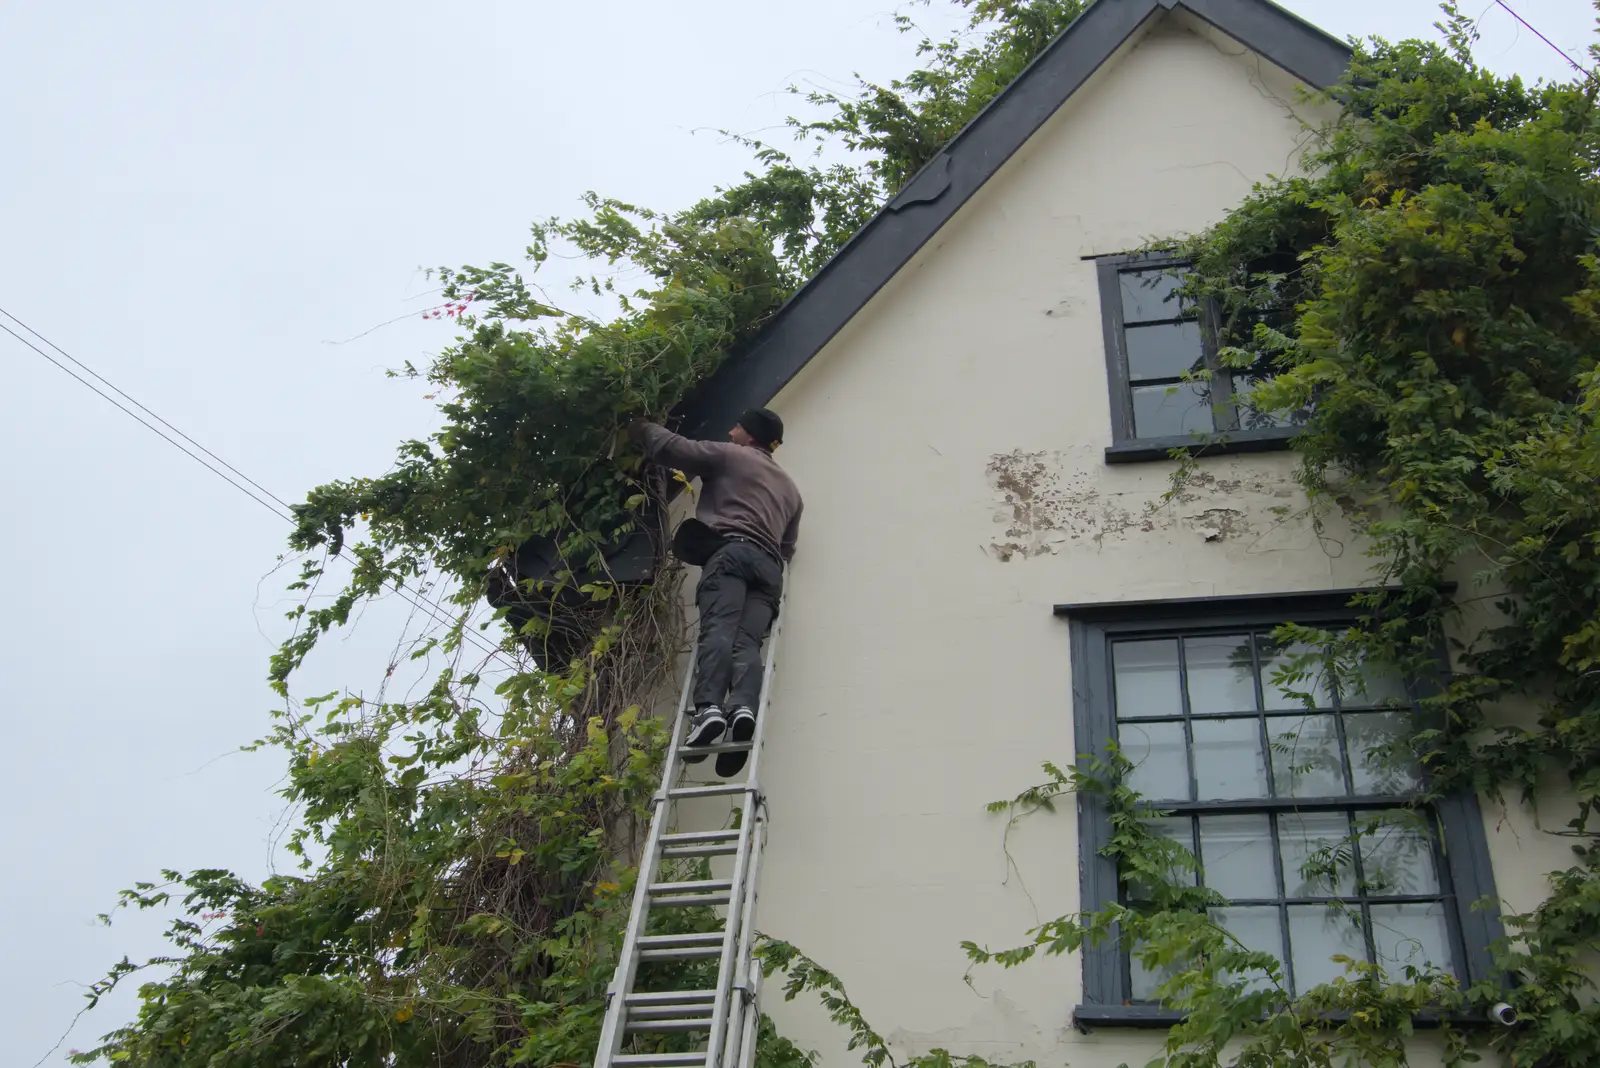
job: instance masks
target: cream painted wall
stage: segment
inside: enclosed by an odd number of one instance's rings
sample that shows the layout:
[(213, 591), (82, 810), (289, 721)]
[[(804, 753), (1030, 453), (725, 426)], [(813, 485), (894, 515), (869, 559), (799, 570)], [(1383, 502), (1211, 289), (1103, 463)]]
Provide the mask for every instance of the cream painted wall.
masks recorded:
[[(995, 1059), (1089, 1066), (1145, 1063), (1159, 1038), (1109, 1030), (1081, 1036), (1069, 1026), (1081, 979), (1076, 958), (968, 972), (959, 941), (1014, 945), (1033, 924), (1077, 908), (1079, 860), (1071, 809), (1023, 824), (1002, 852), (1002, 822), (983, 806), (1038, 781), (1040, 761), (1074, 759), (1066, 624), (1051, 616), (1054, 603), (1335, 588), (1362, 584), (1367, 562), (1344, 531), (1316, 535), (1302, 517), (1287, 455), (1207, 460), (1201, 485), (1184, 500), (1147, 514), (1168, 483), (1169, 463), (1106, 467), (1110, 428), (1096, 274), (1086, 257), (1214, 223), (1259, 180), (1293, 166), (1304, 131), (1294, 114), (1294, 80), (1231, 41), (1169, 14), (1100, 71), (773, 402), (790, 428), (780, 458), (807, 498), (771, 708), (763, 776), (772, 814), (757, 924), (764, 933), (791, 941), (835, 973), (900, 1054), (942, 1047)], [(855, 1063), (837, 1030), (810, 1004), (784, 1004), (770, 988), (762, 1003), (784, 1032), (837, 1066)]]

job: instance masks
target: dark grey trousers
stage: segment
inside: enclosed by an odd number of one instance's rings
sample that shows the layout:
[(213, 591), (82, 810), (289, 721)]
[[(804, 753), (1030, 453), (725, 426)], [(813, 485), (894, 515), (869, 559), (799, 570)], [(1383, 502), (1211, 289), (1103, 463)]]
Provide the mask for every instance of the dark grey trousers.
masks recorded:
[(780, 561), (749, 542), (730, 540), (717, 550), (704, 565), (697, 590), (700, 632), (693, 699), (697, 708), (714, 703), (731, 709), (743, 706), (755, 708), (759, 699), (762, 671), (760, 648), (775, 617), (783, 579)]

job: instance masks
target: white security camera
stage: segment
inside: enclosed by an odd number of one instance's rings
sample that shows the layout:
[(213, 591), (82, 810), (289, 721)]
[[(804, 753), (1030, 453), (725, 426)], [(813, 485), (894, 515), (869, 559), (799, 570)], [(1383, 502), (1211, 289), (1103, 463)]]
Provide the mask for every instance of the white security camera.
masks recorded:
[(1518, 1020), (1518, 1013), (1513, 1006), (1505, 1002), (1500, 1002), (1491, 1007), (1487, 1014), (1490, 1021), (1497, 1024), (1508, 1027), (1515, 1025)]

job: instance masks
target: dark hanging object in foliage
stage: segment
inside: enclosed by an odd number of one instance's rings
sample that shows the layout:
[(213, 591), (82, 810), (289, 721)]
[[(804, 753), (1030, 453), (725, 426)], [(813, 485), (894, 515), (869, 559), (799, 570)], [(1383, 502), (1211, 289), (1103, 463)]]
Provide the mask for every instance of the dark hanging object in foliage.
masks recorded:
[(544, 670), (563, 671), (573, 658), (585, 654), (615, 603), (615, 597), (597, 599), (582, 588), (594, 584), (622, 587), (614, 593), (649, 584), (655, 578), (663, 556), (662, 516), (657, 508), (647, 507), (642, 513), (634, 530), (580, 557), (563, 558), (560, 539), (552, 536), (534, 537), (522, 544), (513, 556), (494, 565), (487, 584), (487, 598), (494, 608), (508, 608), (507, 617), (524, 646)]

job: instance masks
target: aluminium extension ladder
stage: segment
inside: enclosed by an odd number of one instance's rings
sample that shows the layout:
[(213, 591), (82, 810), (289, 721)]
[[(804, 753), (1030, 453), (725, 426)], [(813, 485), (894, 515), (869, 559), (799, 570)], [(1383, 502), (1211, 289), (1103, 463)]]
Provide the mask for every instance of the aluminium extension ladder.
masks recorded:
[[(777, 646), (785, 615), (781, 596), (774, 627), (765, 645), (762, 680), (753, 739), (690, 749), (685, 747), (698, 642), (691, 651), (688, 670), (671, 734), (661, 784), (652, 800), (653, 814), (643, 853), (620, 959), (607, 993), (607, 1011), (593, 1068), (749, 1068), (753, 1065), (759, 1014), (756, 998), (761, 976), (753, 955), (755, 902), (767, 818), (758, 776)], [(641, 962), (717, 959), (716, 982), (713, 989), (642, 992), (634, 990)], [(721, 796), (731, 798), (738, 816), (737, 829), (696, 832), (672, 832), (678, 801)], [(744, 781), (681, 786), (685, 755), (748, 751)], [(646, 934), (653, 910), (689, 906), (723, 906), (720, 929), (702, 933), (658, 935)], [(672, 882), (657, 882), (663, 860), (733, 857), (730, 878)], [(698, 1033), (704, 1035), (704, 1052), (623, 1054), (629, 1034)]]

